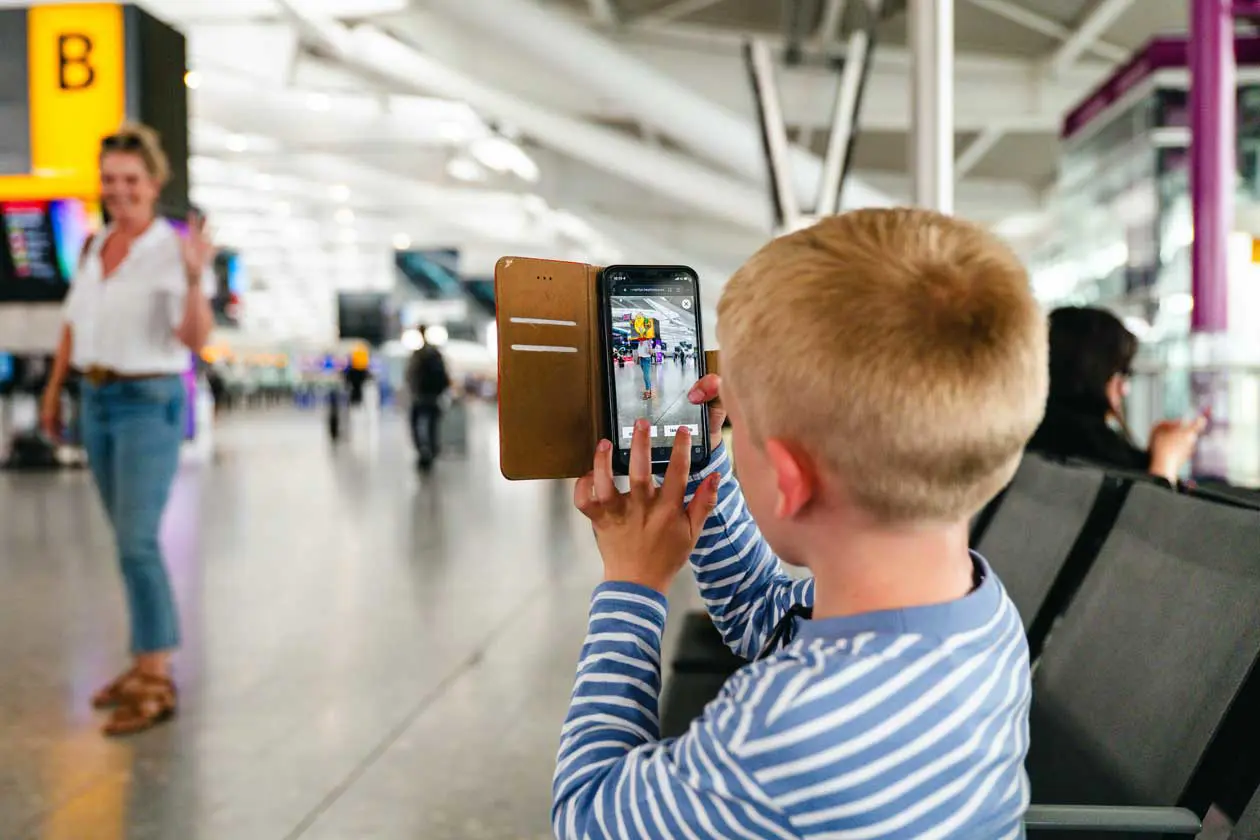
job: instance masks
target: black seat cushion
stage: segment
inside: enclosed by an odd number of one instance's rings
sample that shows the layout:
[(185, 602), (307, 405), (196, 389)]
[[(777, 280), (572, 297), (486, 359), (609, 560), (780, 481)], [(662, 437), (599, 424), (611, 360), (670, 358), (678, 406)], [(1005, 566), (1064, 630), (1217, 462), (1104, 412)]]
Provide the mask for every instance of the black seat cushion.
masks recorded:
[(1000, 505), (974, 547), (994, 569), (1020, 613), (1026, 630), (1033, 624), (1091, 514), (1106, 477), (1099, 468), (1068, 466), (1030, 454), (1024, 457), (1014, 478), (1004, 493)]
[(1260, 514), (1181, 495), (1153, 485), (1133, 485), (1115, 525), (1046, 647), (1035, 672), (1031, 747), (1027, 764), (1038, 803), (1156, 805), (1184, 804), (1183, 797), (1204, 754), (1260, 654)]
[(748, 662), (737, 655), (727, 646), (707, 613), (703, 611), (693, 611), (684, 615), (677, 642), (677, 650), (671, 663), (674, 671), (699, 671), (729, 675)]

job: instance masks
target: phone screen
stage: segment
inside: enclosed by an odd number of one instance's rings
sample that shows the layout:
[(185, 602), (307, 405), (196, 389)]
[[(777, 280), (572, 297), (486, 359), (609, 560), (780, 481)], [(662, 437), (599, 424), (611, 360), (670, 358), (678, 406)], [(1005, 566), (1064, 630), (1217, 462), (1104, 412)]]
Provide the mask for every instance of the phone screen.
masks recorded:
[(675, 436), (680, 426), (688, 426), (692, 434), (692, 467), (707, 463), (709, 454), (706, 410), (689, 402), (688, 393), (703, 373), (703, 348), (701, 343), (698, 278), (690, 268), (662, 266), (612, 266), (604, 270), (605, 318), (605, 350), (608, 354), (610, 407), (615, 460), (623, 469), (627, 466), (634, 425), (639, 418), (647, 418), (651, 425), (652, 461), (663, 469), (670, 459)]

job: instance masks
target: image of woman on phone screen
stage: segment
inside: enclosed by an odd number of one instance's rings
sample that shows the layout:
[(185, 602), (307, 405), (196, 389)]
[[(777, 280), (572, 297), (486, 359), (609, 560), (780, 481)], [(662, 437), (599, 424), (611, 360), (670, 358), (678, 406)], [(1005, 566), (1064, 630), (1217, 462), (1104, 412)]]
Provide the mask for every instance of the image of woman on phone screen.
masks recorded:
[(650, 399), (654, 396), (651, 377), (653, 361), (653, 342), (649, 339), (641, 339), (638, 344), (637, 359), (643, 375), (644, 385), (643, 399)]

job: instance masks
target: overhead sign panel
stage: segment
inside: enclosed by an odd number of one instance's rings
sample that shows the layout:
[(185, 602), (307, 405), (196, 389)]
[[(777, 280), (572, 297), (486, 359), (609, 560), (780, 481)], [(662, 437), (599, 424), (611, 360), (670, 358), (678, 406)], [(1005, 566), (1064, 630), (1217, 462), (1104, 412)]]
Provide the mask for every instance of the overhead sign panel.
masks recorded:
[[(116, 130), (124, 118), (126, 102), (125, 36), (123, 7), (115, 4), (40, 5), (25, 10), (27, 70), (26, 112), (29, 143), (29, 172), (0, 178), (0, 199), (28, 199), (95, 196), (98, 188), (98, 159), (100, 139)], [(14, 37), (11, 24), (4, 38), (6, 43)]]

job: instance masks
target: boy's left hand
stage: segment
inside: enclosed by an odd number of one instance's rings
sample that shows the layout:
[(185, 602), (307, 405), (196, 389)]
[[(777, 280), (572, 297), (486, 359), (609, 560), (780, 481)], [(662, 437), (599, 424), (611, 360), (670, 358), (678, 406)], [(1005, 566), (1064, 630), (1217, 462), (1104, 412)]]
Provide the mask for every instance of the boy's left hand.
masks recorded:
[(624, 495), (617, 490), (613, 476), (611, 442), (601, 441), (595, 456), (594, 469), (575, 484), (574, 505), (591, 521), (604, 563), (606, 580), (633, 583), (646, 586), (664, 594), (696, 545), (706, 519), (716, 503), (719, 478), (716, 474), (708, 477), (697, 490), (689, 507), (683, 505), (690, 467), (691, 433), (683, 426), (675, 439), (671, 459), (661, 488), (656, 487), (652, 472), (649, 424), (642, 419), (635, 425), (630, 456), (630, 491)]

